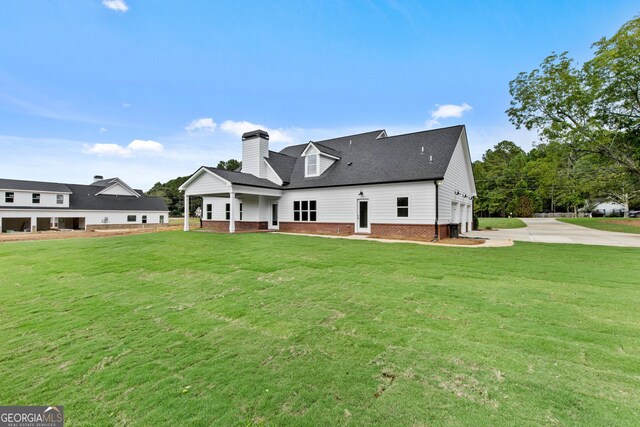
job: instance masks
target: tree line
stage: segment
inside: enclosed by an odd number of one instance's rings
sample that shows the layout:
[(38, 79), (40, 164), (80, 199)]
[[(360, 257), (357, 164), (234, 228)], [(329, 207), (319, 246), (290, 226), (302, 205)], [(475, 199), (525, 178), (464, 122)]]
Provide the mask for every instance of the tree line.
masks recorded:
[(553, 53), (545, 58), (538, 69), (521, 73), (510, 83), (511, 104), (506, 113), (515, 126), (537, 131), (542, 142), (527, 154), (510, 141), (503, 141), (484, 154), (482, 161), (474, 162), (474, 170), (478, 191), (476, 210), (480, 215), (507, 215), (526, 216), (539, 211), (577, 211), (581, 206), (587, 210), (598, 200), (619, 202), (627, 209), (640, 206), (640, 18), (636, 17), (626, 23), (610, 38), (603, 38), (592, 45), (595, 49), (593, 58), (579, 66), (566, 52), (559, 54)]
[[(168, 181), (164, 183), (157, 182), (146, 194), (153, 196), (163, 197), (172, 217), (178, 217), (183, 215), (184, 211), (184, 193), (178, 188), (191, 177), (189, 176), (183, 176)], [(234, 170), (241, 168), (241, 162), (235, 159), (231, 159), (227, 161), (220, 161), (217, 166), (219, 169)], [(194, 216), (197, 209), (202, 207), (202, 198), (198, 197), (194, 197), (189, 203), (190, 211), (190, 215)]]

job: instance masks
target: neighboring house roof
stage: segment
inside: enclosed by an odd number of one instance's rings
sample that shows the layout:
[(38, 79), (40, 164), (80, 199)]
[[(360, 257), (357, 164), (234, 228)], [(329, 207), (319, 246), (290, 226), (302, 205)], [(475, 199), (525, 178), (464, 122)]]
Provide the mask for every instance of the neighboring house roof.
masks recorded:
[(234, 184), (244, 185), (258, 187), (268, 188), (281, 189), (282, 187), (266, 179), (260, 178), (250, 174), (211, 167), (204, 167), (204, 168), (226, 180)]
[(289, 178), (280, 177), (290, 183), (285, 188), (290, 189), (392, 182), (431, 180), (443, 178), (454, 150), (465, 126), (454, 126), (445, 128), (388, 137), (379, 137), (383, 131), (379, 130), (362, 134), (327, 140), (316, 143), (338, 152), (340, 159), (318, 177), (304, 177), (304, 158), (299, 157), (308, 144), (287, 147), (279, 153), (297, 158)]
[[(0, 189), (11, 189), (29, 191), (49, 191), (63, 193), (71, 193), (69, 197), (69, 207), (47, 206), (16, 206), (10, 205), (0, 206), (0, 209), (52, 209), (75, 210), (89, 210), (108, 211), (112, 210), (149, 211), (169, 211), (162, 197), (139, 196), (130, 196), (98, 194), (105, 189), (105, 185), (97, 184), (86, 185), (72, 184), (64, 184), (28, 181), (0, 179)], [(13, 183), (13, 187), (7, 185)]]
[(7, 179), (0, 179), (0, 190), (14, 190), (31, 191), (35, 192), (40, 191), (45, 192), (70, 193), (71, 191), (66, 184), (34, 181), (15, 180)]

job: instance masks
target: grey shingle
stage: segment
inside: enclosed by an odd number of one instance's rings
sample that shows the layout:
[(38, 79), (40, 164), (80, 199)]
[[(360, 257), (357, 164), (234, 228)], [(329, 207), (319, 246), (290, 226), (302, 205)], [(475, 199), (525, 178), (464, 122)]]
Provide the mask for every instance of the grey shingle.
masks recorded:
[(257, 187), (281, 189), (282, 187), (266, 179), (260, 178), (253, 175), (240, 172), (232, 171), (210, 167), (204, 167), (219, 176), (234, 184), (245, 185)]
[(53, 206), (15, 206), (11, 205), (0, 207), (0, 209), (58, 209), (81, 210), (98, 210), (102, 211), (119, 210), (142, 211), (168, 211), (163, 198), (146, 196), (137, 197), (133, 196), (97, 195), (95, 194), (105, 189), (105, 185), (89, 185), (67, 184), (0, 179), (0, 190), (11, 189), (38, 192), (36, 191), (71, 192), (68, 208)]

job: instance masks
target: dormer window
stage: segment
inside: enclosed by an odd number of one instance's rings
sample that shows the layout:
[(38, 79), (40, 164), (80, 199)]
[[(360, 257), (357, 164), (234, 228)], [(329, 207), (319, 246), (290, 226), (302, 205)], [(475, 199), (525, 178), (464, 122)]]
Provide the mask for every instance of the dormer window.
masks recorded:
[(314, 153), (310, 153), (305, 157), (306, 159), (306, 175), (304, 176), (317, 176), (318, 174), (318, 154)]

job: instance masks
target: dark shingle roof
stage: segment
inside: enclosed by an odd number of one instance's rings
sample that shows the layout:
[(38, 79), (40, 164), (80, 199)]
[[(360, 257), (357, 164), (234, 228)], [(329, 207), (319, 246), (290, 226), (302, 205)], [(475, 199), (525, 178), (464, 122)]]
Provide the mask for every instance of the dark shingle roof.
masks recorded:
[(284, 182), (289, 182), (292, 172), (296, 162), (296, 158), (277, 152), (269, 151), (269, 157), (265, 159), (278, 175)]
[(305, 188), (423, 180), (430, 180), (443, 178), (456, 145), (464, 128), (463, 126), (450, 127), (395, 136), (378, 138), (382, 130), (323, 141), (319, 143), (339, 152), (341, 158), (319, 177), (304, 178), (304, 158), (299, 157), (307, 144), (284, 148), (281, 153), (297, 157), (291, 176), (290, 184), (284, 188)]
[(66, 184), (49, 182), (29, 181), (20, 180), (0, 179), (0, 189), (5, 190), (15, 190), (51, 192), (68, 193), (71, 191)]
[(234, 184), (245, 185), (257, 187), (281, 189), (282, 187), (266, 179), (260, 178), (250, 174), (211, 167), (204, 167), (208, 170)]
[(258, 178), (253, 175), (235, 171), (230, 171), (209, 167), (207, 169), (235, 184), (270, 188), (295, 189), (355, 185), (366, 184), (434, 180), (443, 178), (455, 148), (464, 130), (464, 125), (455, 126), (394, 136), (387, 136), (385, 130), (380, 130), (321, 141), (313, 142), (321, 151), (339, 158), (321, 176), (304, 178), (305, 160), (301, 155), (309, 143), (295, 145), (284, 148), (278, 153), (270, 151), (266, 160), (284, 182), (283, 186), (279, 186), (266, 179)]
[[(167, 211), (168, 209), (163, 198), (146, 196), (137, 197), (133, 196), (95, 195), (106, 188), (104, 185), (93, 185), (63, 184), (12, 180), (0, 179), (0, 189), (12, 189), (30, 191), (38, 191), (71, 192), (68, 208), (53, 206), (12, 206), (12, 205), (0, 207), (6, 209), (54, 209), (87, 210), (103, 210), (107, 211), (114, 210), (148, 211)], [(7, 186), (7, 183), (15, 185), (13, 187)]]

